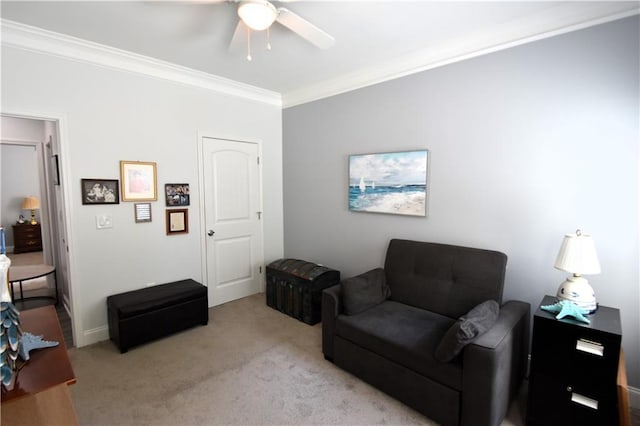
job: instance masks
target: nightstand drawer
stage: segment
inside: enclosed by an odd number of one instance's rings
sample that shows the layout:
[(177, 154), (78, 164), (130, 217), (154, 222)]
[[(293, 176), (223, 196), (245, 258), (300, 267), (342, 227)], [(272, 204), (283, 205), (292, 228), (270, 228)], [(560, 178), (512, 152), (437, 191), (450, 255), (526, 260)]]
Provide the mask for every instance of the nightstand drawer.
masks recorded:
[(538, 425), (555, 425), (580, 424), (604, 426), (617, 424), (617, 401), (614, 387), (604, 388), (595, 388), (588, 383), (583, 385), (561, 382), (550, 376), (538, 375), (530, 380), (530, 390), (528, 410), (528, 424)]
[(21, 238), (26, 240), (31, 239), (36, 240), (34, 239), (39, 239), (40, 236), (38, 232), (31, 230), (28, 231), (26, 231), (15, 234), (14, 233), (15, 237)]

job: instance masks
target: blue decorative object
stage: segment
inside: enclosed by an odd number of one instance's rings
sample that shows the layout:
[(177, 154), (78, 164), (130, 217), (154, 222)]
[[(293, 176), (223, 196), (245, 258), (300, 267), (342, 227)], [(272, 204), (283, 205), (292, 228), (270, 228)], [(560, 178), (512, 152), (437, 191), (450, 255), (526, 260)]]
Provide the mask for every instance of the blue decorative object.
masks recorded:
[(25, 331), (22, 335), (21, 344), (19, 348), (19, 354), (22, 359), (26, 361), (30, 359), (29, 352), (32, 350), (43, 348), (52, 347), (58, 346), (59, 342), (55, 341), (49, 341), (43, 340), (43, 335), (37, 336)]
[(572, 317), (577, 320), (589, 324), (590, 320), (583, 315), (588, 314), (590, 310), (581, 308), (574, 303), (566, 300), (563, 300), (551, 305), (540, 306), (543, 310), (554, 313), (559, 313), (556, 315), (556, 319), (561, 319), (568, 316)]
[(11, 387), (17, 370), (16, 364), (20, 343), (22, 333), (20, 327), (19, 313), (12, 303), (1, 301), (0, 308), (2, 316), (2, 320), (0, 323), (0, 347), (1, 351), (0, 366), (0, 376), (2, 384), (6, 387)]

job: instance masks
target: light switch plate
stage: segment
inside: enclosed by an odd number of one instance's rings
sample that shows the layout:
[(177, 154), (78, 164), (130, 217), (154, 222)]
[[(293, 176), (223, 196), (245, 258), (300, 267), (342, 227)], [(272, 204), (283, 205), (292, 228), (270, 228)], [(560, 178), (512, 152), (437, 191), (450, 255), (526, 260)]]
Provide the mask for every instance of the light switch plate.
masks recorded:
[(96, 228), (99, 229), (108, 229), (113, 227), (112, 216), (110, 215), (97, 215), (96, 218)]

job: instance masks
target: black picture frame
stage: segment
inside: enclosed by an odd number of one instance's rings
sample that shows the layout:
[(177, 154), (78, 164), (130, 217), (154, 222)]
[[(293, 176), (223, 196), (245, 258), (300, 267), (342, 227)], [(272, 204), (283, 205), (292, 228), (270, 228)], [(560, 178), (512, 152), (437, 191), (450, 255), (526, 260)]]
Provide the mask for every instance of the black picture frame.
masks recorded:
[(190, 206), (190, 189), (188, 183), (169, 183), (165, 185), (165, 192), (166, 206), (171, 207), (186, 206)]
[(81, 187), (82, 205), (88, 205), (119, 204), (119, 180), (113, 179), (83, 178), (81, 181)]

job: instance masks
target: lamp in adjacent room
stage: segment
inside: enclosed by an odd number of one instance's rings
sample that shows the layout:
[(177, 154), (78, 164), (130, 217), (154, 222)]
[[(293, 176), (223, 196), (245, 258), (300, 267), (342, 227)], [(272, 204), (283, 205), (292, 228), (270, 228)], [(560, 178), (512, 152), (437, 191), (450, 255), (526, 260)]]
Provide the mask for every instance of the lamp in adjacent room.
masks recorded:
[(601, 270), (594, 243), (590, 235), (584, 234), (578, 229), (575, 234), (567, 234), (564, 238), (554, 265), (555, 268), (572, 273), (559, 287), (557, 293), (557, 297), (560, 301), (565, 300), (573, 302), (580, 308), (591, 313), (597, 309), (597, 303), (593, 289), (586, 278), (581, 275), (599, 274)]
[(31, 210), (31, 217), (30, 224), (35, 225), (38, 223), (35, 218), (35, 210), (40, 208), (40, 202), (38, 198), (34, 196), (25, 197), (21, 206), (23, 210)]

